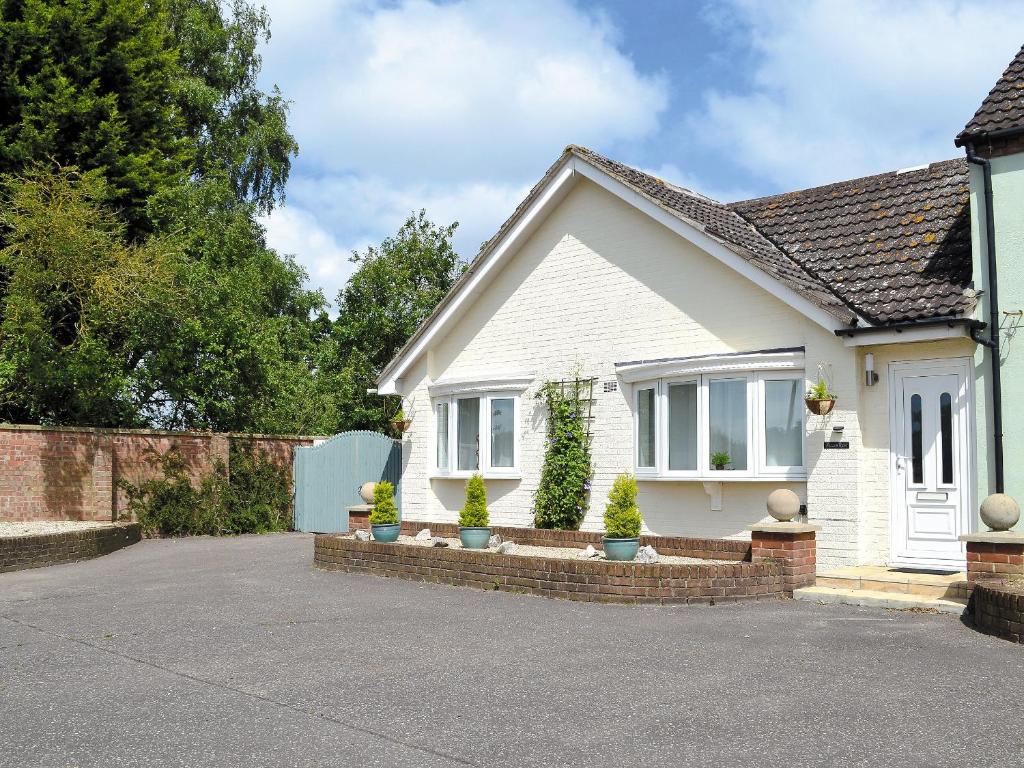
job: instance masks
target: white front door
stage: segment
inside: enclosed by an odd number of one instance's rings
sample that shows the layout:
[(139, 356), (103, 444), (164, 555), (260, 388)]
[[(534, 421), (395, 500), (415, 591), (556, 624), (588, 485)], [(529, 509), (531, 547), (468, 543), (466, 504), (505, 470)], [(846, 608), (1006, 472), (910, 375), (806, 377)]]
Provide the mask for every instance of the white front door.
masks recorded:
[(892, 363), (890, 367), (891, 393), (891, 471), (893, 494), (891, 522), (891, 565), (938, 569), (959, 570), (965, 567), (965, 549), (958, 535), (967, 532), (971, 499), (969, 427), (971, 366), (968, 359)]

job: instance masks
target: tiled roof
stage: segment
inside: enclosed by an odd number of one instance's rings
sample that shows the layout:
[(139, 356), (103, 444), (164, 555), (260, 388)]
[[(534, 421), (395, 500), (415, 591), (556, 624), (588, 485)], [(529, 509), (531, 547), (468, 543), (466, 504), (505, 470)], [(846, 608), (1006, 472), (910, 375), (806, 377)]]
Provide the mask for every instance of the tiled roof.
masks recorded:
[(844, 323), (850, 323), (856, 316), (835, 292), (805, 270), (802, 266), (769, 240), (750, 223), (728, 206), (612, 160), (583, 147), (569, 146), (569, 151), (606, 172), (681, 220), (695, 226), (765, 272)]
[(1024, 47), (1022, 47), (980, 106), (974, 116), (956, 138), (956, 146), (962, 146), (972, 138), (994, 133), (1024, 128)]
[(972, 269), (970, 236), (968, 167), (965, 159), (937, 162), (921, 169), (887, 173), (791, 193), (735, 203), (729, 205), (803, 268), (826, 284), (871, 324), (885, 324), (962, 314), (973, 310), (973, 292), (969, 291)]

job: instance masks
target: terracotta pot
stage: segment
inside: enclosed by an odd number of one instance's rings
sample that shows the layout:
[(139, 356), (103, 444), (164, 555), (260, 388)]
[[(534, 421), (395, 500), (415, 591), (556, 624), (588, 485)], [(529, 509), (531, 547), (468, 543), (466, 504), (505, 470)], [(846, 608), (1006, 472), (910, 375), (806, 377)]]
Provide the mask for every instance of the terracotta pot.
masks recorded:
[(808, 410), (813, 414), (820, 416), (826, 415), (832, 411), (836, 402), (836, 399), (818, 399), (806, 398), (805, 403)]

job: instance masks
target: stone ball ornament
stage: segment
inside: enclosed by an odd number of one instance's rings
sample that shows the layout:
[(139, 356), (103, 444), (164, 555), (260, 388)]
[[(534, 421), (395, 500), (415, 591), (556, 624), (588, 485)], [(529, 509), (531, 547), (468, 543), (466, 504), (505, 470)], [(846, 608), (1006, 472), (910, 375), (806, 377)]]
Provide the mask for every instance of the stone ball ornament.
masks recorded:
[(800, 513), (800, 500), (796, 493), (788, 489), (776, 489), (769, 494), (767, 501), (767, 509), (769, 514), (776, 520), (782, 522), (788, 522), (794, 519)]
[(998, 493), (987, 496), (980, 505), (980, 515), (983, 522), (993, 531), (1007, 531), (1017, 523), (1020, 517), (1020, 506), (1014, 498), (1006, 494)]
[(365, 482), (360, 486), (359, 493), (365, 504), (369, 504), (373, 502), (375, 488), (377, 484), (376, 482)]

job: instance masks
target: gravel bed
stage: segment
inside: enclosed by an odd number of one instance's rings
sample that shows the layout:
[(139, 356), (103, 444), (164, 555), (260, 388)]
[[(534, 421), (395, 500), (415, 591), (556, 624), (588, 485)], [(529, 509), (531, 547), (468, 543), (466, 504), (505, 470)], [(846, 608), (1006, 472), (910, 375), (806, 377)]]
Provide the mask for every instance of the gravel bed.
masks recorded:
[[(514, 554), (518, 556), (537, 557), (571, 560), (576, 560), (583, 549), (570, 547), (552, 547), (532, 546), (517, 544), (517, 548)], [(659, 554), (659, 564), (682, 565), (735, 564), (735, 561), (717, 560), (663, 555)], [(416, 546), (429, 547), (433, 546), (431, 540), (418, 540), (412, 536), (400, 535), (398, 543)], [(436, 537), (447, 541), (449, 547), (461, 548), (461, 543), (458, 538)], [(604, 553), (598, 549), (598, 555), (591, 560), (606, 560)], [(485, 551), (497, 553), (497, 548), (489, 548)], [(346, 537), (353, 538), (354, 534)]]
[(0, 538), (19, 537), (58, 533), (63, 533), (81, 530), (112, 526), (111, 522), (93, 521), (18, 521), (14, 522), (0, 522)]

